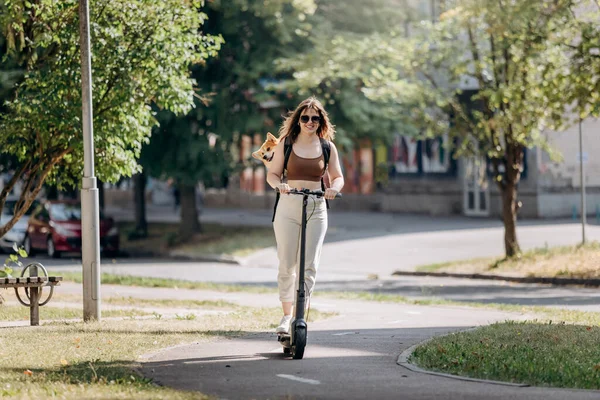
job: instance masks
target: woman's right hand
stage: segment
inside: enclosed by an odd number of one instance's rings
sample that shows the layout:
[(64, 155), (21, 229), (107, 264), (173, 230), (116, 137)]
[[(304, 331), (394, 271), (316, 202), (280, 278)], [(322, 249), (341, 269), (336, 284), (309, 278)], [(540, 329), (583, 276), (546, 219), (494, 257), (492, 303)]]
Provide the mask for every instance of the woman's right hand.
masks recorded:
[(284, 194), (288, 193), (291, 189), (291, 187), (286, 183), (280, 183), (277, 187), (277, 188), (281, 194)]

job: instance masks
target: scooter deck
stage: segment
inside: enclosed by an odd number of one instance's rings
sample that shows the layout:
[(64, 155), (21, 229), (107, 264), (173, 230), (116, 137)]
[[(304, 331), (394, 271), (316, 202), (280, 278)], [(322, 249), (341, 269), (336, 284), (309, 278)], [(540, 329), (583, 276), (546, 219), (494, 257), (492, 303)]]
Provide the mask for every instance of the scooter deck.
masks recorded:
[(290, 348), (291, 346), (291, 338), (290, 334), (278, 334), (278, 340), (282, 345), (285, 348)]

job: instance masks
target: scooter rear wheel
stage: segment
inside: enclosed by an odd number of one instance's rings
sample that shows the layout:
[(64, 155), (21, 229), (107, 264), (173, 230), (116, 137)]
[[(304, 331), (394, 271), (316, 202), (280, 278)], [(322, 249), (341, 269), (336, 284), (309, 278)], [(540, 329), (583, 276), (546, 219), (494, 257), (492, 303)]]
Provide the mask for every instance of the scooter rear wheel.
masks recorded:
[(293, 359), (302, 359), (303, 357), (307, 341), (307, 332), (306, 328), (302, 327), (297, 327), (295, 331), (294, 340), (294, 344), (292, 347), (292, 353)]

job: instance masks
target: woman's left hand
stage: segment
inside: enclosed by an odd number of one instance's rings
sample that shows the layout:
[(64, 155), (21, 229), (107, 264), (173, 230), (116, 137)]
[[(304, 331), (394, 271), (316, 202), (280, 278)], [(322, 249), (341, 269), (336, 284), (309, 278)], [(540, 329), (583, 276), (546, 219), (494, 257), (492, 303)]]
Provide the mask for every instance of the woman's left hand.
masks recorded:
[(332, 188), (327, 188), (325, 191), (324, 198), (328, 200), (331, 200), (335, 198), (338, 193), (338, 191)]

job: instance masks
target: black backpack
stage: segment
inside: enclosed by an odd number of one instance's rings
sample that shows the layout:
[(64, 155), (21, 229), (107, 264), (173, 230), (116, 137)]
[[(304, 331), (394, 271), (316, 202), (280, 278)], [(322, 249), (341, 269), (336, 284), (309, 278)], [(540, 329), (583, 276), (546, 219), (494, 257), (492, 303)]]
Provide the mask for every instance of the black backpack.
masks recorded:
[[(292, 149), (292, 145), (290, 137), (286, 135), (284, 143), (284, 156), (283, 175), (285, 176), (287, 169), (287, 165)], [(323, 138), (319, 138), (320, 140), (325, 166), (324, 170), (327, 172), (327, 169), (330, 156), (330, 142)], [(273, 214), (272, 219), (272, 223), (274, 220), (277, 206), (280, 196), (279, 190), (277, 191)], [(325, 192), (325, 186), (324, 181), (322, 176), (321, 181), (321, 189)], [(329, 209), (329, 202), (326, 200), (327, 209)]]

